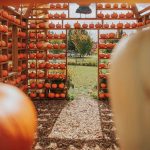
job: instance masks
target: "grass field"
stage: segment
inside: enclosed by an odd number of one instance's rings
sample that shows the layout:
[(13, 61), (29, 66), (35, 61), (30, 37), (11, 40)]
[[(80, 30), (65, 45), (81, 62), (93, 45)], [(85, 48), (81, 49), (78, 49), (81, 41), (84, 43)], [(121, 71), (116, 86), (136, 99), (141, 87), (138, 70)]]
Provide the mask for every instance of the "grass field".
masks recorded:
[(80, 58), (80, 57), (75, 59), (74, 57), (68, 57), (68, 62), (74, 62), (74, 64), (77, 60), (77, 63), (84, 63), (82, 62), (87, 63), (85, 62), (97, 63), (97, 57), (98, 57), (96, 53), (95, 55), (87, 56), (83, 57), (85, 58)]
[(94, 93), (96, 94), (97, 90), (93, 88), (96, 86), (97, 86), (97, 67), (80, 66), (73, 66), (69, 65), (68, 68), (69, 75), (71, 76), (72, 82), (74, 84), (74, 88), (75, 89), (71, 88), (70, 87), (69, 94), (74, 96), (74, 97), (78, 95), (79, 94), (90, 94), (90, 95)]

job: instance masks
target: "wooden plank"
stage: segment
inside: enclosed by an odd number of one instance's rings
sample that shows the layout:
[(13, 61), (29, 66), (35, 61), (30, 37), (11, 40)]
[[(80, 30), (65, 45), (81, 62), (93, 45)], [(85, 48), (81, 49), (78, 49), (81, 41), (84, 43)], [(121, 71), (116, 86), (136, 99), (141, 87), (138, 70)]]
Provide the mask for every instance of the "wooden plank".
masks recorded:
[(18, 49), (17, 45), (18, 41), (17, 34), (17, 26), (13, 26), (12, 31), (12, 41), (13, 39), (12, 44), (12, 58), (14, 65), (13, 63), (14, 69), (14, 71), (17, 71), (18, 67)]
[(132, 8), (134, 15), (135, 13), (136, 18), (139, 19), (140, 18), (140, 14), (139, 14), (137, 6), (134, 4), (133, 6), (132, 4)]
[(32, 4), (30, 4), (24, 16), (26, 18), (28, 18), (34, 5)]
[[(107, 19), (107, 18), (100, 19), (94, 18), (66, 18), (62, 19), (65, 21), (65, 20), (69, 21), (76, 20), (83, 20), (81, 21), (88, 20), (96, 20), (94, 21), (98, 20), (96, 21), (109, 20), (136, 20), (139, 18), (126, 18), (124, 19), (120, 18), (116, 19), (112, 18)], [(52, 19), (48, 18), (27, 18), (30, 20), (57, 20), (55, 21), (59, 20), (63, 20), (60, 18), (56, 19), (58, 18), (53, 19), (52, 17)]]
[(149, 10), (150, 10), (150, 6), (147, 7), (140, 11), (138, 12), (141, 14)]
[[(100, 0), (102, 1), (98, 0), (87, 0), (87, 3), (91, 3), (98, 2), (96, 3), (103, 2), (107, 2), (112, 3), (110, 2), (119, 3), (117, 2), (122, 3), (126, 3), (126, 2), (131, 4), (138, 3), (149, 3), (150, 1), (148, 0)], [(8, 1), (4, 0), (1, 0), (1, 6), (2, 4), (6, 5), (10, 4), (8, 5), (14, 5), (12, 6), (19, 4), (19, 3), (26, 4), (31, 3), (32, 5), (33, 1), (31, 0), (6, 0)], [(80, 0), (62, 0), (64, 1), (60, 0), (38, 0), (34, 1), (38, 4), (39, 3), (43, 4), (44, 3), (62, 3), (62, 2), (66, 3), (70, 2), (75, 3), (79, 3), (82, 1)]]

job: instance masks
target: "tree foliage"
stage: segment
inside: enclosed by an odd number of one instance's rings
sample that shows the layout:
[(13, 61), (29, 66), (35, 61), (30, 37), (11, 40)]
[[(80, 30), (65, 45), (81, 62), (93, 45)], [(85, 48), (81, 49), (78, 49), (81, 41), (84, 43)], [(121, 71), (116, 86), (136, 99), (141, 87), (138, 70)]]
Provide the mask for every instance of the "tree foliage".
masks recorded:
[(93, 42), (90, 36), (86, 30), (70, 30), (69, 33), (69, 39), (68, 43), (69, 45), (69, 49), (74, 50), (75, 52), (80, 54), (80, 56), (86, 56), (84, 55), (89, 54), (93, 46)]

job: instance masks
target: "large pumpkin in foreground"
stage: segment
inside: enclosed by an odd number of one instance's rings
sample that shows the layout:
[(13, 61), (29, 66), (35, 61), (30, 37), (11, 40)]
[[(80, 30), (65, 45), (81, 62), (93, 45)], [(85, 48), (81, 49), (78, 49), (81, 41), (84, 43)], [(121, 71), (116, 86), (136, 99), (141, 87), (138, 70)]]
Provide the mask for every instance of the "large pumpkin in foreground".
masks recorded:
[(0, 150), (31, 150), (37, 125), (36, 117), (36, 113), (35, 109), (33, 105), (27, 96), (18, 89), (9, 85), (4, 84), (0, 84)]
[(137, 33), (122, 40), (116, 47), (112, 56), (112, 63), (110, 71), (110, 76), (109, 87), (111, 95), (113, 112), (114, 110), (115, 121), (121, 145), (121, 149), (126, 150), (150, 150), (150, 30)]

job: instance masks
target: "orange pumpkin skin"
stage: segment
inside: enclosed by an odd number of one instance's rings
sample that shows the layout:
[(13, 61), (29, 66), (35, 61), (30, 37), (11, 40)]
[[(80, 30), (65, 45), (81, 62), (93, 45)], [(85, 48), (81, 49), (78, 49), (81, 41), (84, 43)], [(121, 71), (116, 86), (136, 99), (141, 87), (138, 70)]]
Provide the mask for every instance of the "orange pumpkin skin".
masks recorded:
[(37, 116), (36, 111), (32, 103), (28, 97), (25, 94), (15, 87), (8, 85), (4, 84), (0, 84), (0, 133), (0, 149), (3, 150), (31, 150), (37, 125), (37, 119), (36, 121)]

